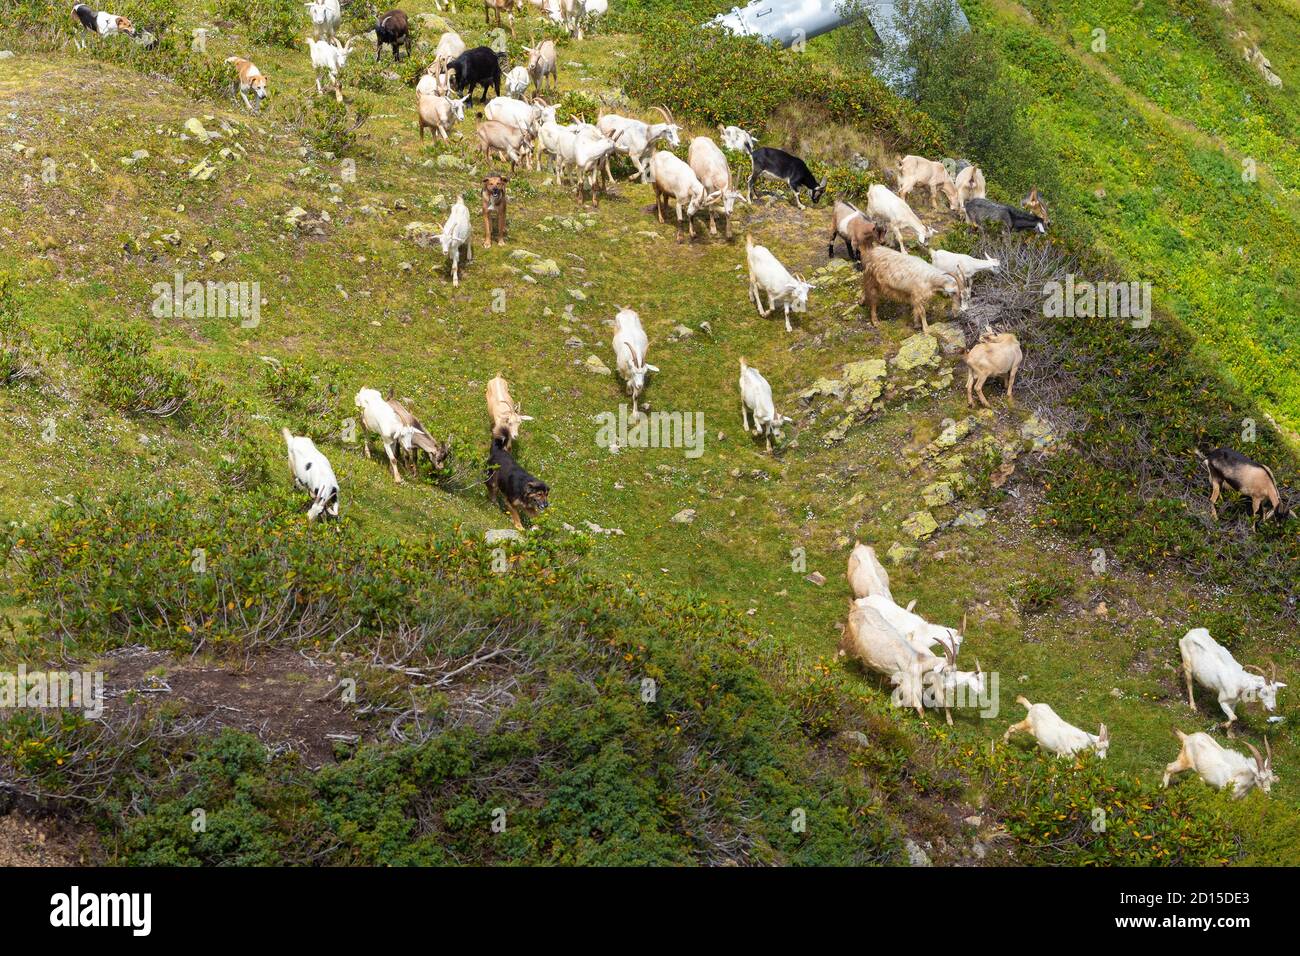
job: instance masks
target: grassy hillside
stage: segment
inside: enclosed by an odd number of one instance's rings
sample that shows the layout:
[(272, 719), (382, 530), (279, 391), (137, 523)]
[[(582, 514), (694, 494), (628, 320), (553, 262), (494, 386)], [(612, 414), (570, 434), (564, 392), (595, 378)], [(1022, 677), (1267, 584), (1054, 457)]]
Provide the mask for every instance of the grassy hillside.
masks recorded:
[[(0, 451), (0, 512), (9, 517), (5, 660), (98, 662), (134, 707), (116, 712), (111, 746), (90, 726), (8, 721), (0, 747), (10, 791), (74, 809), (102, 830), (104, 858), (140, 862), (900, 862), (909, 834), (941, 862), (1295, 862), (1298, 748), (1285, 691), (1277, 726), (1249, 715), (1250, 739), (1269, 733), (1282, 784), (1237, 804), (1191, 780), (1160, 793), (1160, 772), (1177, 751), (1168, 727), (1209, 728), (1180, 698), (1176, 638), (1204, 623), (1245, 658), (1293, 670), (1294, 586), (1295, 527), (1250, 534), (1237, 507), (1214, 547), (1188, 447), (1167, 450), (1179, 477), (1152, 488), (1103, 455), (1107, 411), (1224, 442), (1252, 401), (1293, 423), (1300, 411), (1285, 333), (1296, 295), (1287, 275), (1295, 208), (1283, 128), (1292, 95), (1261, 92), (1249, 133), (1215, 127), (1209, 109), (1176, 113), (1176, 95), (1104, 74), (1052, 30), (1002, 6), (973, 8), (1038, 95), (1033, 120), (1069, 191), (1052, 203), (1065, 240), (981, 246), (1015, 264), (962, 321), (916, 337), (896, 308), (874, 329), (855, 306), (856, 272), (826, 257), (828, 213), (775, 198), (740, 207), (733, 235), (681, 243), (654, 219), (650, 187), (623, 181), (593, 209), (535, 172), (512, 174), (509, 244), (483, 250), (453, 289), (440, 251), (413, 239), (464, 194), (481, 244), (476, 183), (486, 172), (467, 119), (447, 145), (415, 136), (410, 67), (372, 66), (362, 43), (345, 78), (346, 114), (315, 106), (308, 58), (199, 4), (182, 4), (168, 37), (214, 26), (205, 56), (172, 45), (154, 56), (104, 42), (75, 50), (71, 25), (0, 34), (0, 67), (0, 271), (6, 273), (5, 362), (35, 370), (0, 389), (0, 419), (14, 439)], [(894, 595), (939, 622), (969, 621), (967, 653), (1000, 678), (999, 712), (957, 711), (952, 730), (891, 711), (885, 686), (833, 657), (848, 597), (840, 569), (854, 538), (894, 552)], [(518, 458), (551, 484), (553, 506), (499, 575), (482, 534), (507, 522), (481, 493), (485, 380), (500, 371), (529, 415)], [(597, 419), (627, 399), (588, 359), (613, 367), (609, 322), (619, 305), (638, 309), (651, 339), (650, 408), (703, 414), (704, 451), (601, 447)], [(941, 149), (943, 131), (878, 88), (817, 73), (806, 94), (828, 93), (813, 124), (829, 152), (810, 157), (848, 190), (875, 178), (840, 165), (848, 150)], [(1101, 324), (1035, 321), (1032, 288), (1091, 250), (1156, 282), (1161, 317), (1146, 337), (1117, 340)], [(398, 485), (345, 434), (361, 386), (395, 389), (458, 454), (447, 475)], [(659, 81), (644, 69), (674, 48), (641, 49), (637, 33), (561, 41), (560, 82), (568, 114)], [(1114, 741), (1106, 764), (1054, 765), (1023, 745), (990, 746), (1019, 714), (1016, 695), (1047, 701), (1079, 725), (1109, 724)], [(1014, 406), (992, 386), (993, 411), (968, 411), (956, 356), (982, 317), (1018, 328), (1028, 356)], [(343, 484), (343, 522), (307, 529), (285, 471), (280, 426), (314, 434)], [(746, 302), (745, 231), (819, 285), (792, 335)], [(183, 279), (259, 283), (261, 322), (155, 314), (156, 284)], [(797, 419), (772, 456), (738, 427), (737, 360), (743, 355), (771, 381), (779, 409)], [(272, 80), (269, 108), (252, 116), (213, 79), (231, 54), (249, 55)], [(1199, 36), (1210, 101), (1249, 80)], [(1123, 370), (1098, 384), (1071, 341), (1113, 348)], [(1147, 361), (1148, 388), (1177, 379), (1164, 408), (1120, 391)], [(670, 103), (697, 134), (720, 117), (686, 95)], [(768, 131), (789, 129), (790, 106), (756, 85)], [(1245, 148), (1267, 160), (1250, 188), (1227, 174)], [(946, 248), (977, 249), (975, 236), (938, 211)], [(476, 9), (447, 17), (471, 44), (488, 38)], [(503, 666), (475, 659), (495, 630), (512, 650)], [(738, 47), (701, 89), (758, 55)], [(1295, 472), (1261, 422), (1282, 483)], [(334, 700), (344, 677), (358, 680), (358, 706)], [(507, 807), (507, 841), (491, 843), (495, 807)], [(189, 828), (195, 806), (219, 822), (203, 835)], [(534, 17), (521, 24), (512, 52), (543, 29)], [(415, 61), (425, 63), (438, 29), (423, 29)], [(366, 116), (353, 144), (330, 130)], [(1230, 566), (1266, 569), (1251, 582), (1224, 575)], [(1090, 828), (1098, 805), (1125, 826)], [(1080, 81), (1048, 88), (1062, 62)], [(1181, 322), (1205, 344), (1190, 357)], [(807, 810), (808, 831), (790, 829), (793, 810)], [(300, 722), (257, 719), (299, 708)], [(637, 703), (649, 678), (664, 696)], [(214, 574), (191, 571), (199, 547)]]

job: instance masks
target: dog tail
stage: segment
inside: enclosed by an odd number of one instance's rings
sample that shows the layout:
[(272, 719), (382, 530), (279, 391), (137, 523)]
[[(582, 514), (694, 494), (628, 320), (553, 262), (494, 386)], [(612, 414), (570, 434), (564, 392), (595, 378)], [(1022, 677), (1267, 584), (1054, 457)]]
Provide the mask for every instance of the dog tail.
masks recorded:
[(1020, 704), (1026, 708), (1026, 710), (1030, 709), (1033, 705), (1023, 696), (1018, 696), (1015, 701)]

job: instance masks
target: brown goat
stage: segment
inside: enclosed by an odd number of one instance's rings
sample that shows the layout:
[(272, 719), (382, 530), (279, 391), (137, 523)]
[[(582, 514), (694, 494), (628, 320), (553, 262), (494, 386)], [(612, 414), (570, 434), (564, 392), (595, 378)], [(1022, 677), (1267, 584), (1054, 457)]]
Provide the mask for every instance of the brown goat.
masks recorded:
[(1007, 379), (1007, 402), (1012, 402), (1015, 377), (1023, 360), (1023, 354), (1017, 338), (1010, 332), (996, 334), (987, 329), (981, 336), (979, 342), (967, 352), (963, 359), (968, 368), (967, 389), (968, 405), (974, 406), (973, 391), (978, 393), (979, 400), (984, 407), (990, 407), (982, 390), (989, 377), (1005, 375)]
[(834, 256), (834, 248), (837, 237), (843, 239), (852, 260), (861, 261), (862, 249), (884, 241), (885, 233), (884, 227), (879, 227), (854, 205), (837, 199), (834, 205), (832, 221), (832, 228), (828, 244), (828, 258)]
[(1021, 206), (1039, 217), (1045, 225), (1050, 223), (1050, 219), (1047, 208), (1040, 196), (1036, 186), (1022, 199)]
[(1212, 489), (1210, 501), (1212, 514), (1217, 521), (1218, 516), (1216, 506), (1224, 484), (1251, 500), (1252, 521), (1257, 517), (1262, 506), (1267, 501), (1270, 507), (1264, 514), (1264, 520), (1274, 517), (1281, 519), (1289, 517), (1291, 513), (1281, 500), (1273, 474), (1269, 468), (1232, 449), (1219, 448), (1206, 455), (1197, 450), (1197, 454), (1204, 462), (1208, 471)]
[(953, 297), (953, 311), (955, 315), (962, 297), (964, 279), (950, 276), (917, 257), (890, 249), (878, 243), (879, 229), (870, 233), (859, 238), (867, 244), (860, 246), (863, 266), (861, 295), (857, 304), (869, 306), (871, 325), (878, 325), (877, 309), (880, 298), (910, 304), (914, 324), (927, 333), (926, 305), (936, 293)]

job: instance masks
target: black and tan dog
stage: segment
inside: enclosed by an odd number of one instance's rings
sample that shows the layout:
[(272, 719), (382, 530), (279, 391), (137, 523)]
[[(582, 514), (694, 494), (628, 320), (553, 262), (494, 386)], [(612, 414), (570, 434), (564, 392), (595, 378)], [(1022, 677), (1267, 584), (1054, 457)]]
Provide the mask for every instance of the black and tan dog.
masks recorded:
[(493, 223), (496, 227), (497, 245), (503, 245), (507, 236), (507, 204), (506, 185), (509, 181), (508, 177), (494, 175), (484, 178), (481, 195), (485, 237), (484, 246), (489, 249), (492, 245)]
[(544, 482), (536, 478), (523, 469), (498, 439), (493, 439), (488, 462), (486, 483), (489, 499), (495, 502), (503, 496), (516, 529), (523, 531), (520, 511), (531, 518), (548, 507), (549, 488)]

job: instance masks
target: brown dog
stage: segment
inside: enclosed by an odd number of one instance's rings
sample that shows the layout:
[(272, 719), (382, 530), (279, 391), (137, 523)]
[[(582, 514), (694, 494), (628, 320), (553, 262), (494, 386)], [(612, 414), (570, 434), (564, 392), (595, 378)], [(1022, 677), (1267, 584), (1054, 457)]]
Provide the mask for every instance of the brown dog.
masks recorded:
[(493, 228), (494, 220), (496, 225), (497, 245), (503, 245), (507, 236), (507, 206), (506, 185), (509, 181), (508, 177), (495, 175), (484, 178), (482, 192), (482, 209), (484, 222), (485, 248), (490, 248), (492, 244)]

